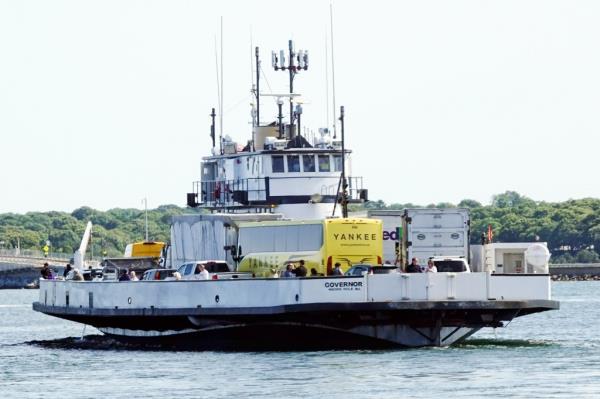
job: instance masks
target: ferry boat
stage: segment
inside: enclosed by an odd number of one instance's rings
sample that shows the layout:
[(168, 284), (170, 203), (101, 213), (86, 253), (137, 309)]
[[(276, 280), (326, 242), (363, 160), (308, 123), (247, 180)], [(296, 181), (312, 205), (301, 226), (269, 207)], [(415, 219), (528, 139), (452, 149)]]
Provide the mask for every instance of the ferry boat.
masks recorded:
[[(516, 317), (559, 308), (559, 303), (551, 298), (550, 278), (547, 269), (530, 274), (493, 274), (490, 270), (483, 272), (404, 273), (400, 269), (391, 273), (331, 276), (331, 263), (342, 263), (345, 270), (357, 262), (381, 263), (382, 222), (366, 219), (348, 218), (347, 204), (369, 200), (360, 177), (348, 176), (350, 150), (345, 148), (343, 106), (340, 111), (340, 138), (325, 127), (316, 138), (306, 138), (301, 127), (302, 106), (294, 102), (293, 79), (297, 72), (308, 69), (308, 52), (294, 50), (290, 40), (287, 62), (283, 53), (271, 55), (273, 68), (290, 73), (290, 93), (277, 95), (278, 114), (274, 122), (262, 123), (260, 117), (259, 52), (256, 48), (257, 71), (252, 139), (241, 145), (225, 136), (217, 140), (214, 108), (211, 117), (212, 155), (202, 158), (201, 178), (187, 195), (188, 206), (208, 209), (208, 214), (175, 217), (171, 229), (170, 265), (175, 266), (199, 259), (224, 259), (234, 270), (239, 265), (249, 271), (266, 270), (273, 264), (306, 258), (317, 273), (311, 277), (275, 278), (257, 273), (247, 278), (206, 280), (138, 281), (74, 281), (40, 280), (39, 300), (32, 305), (35, 311), (96, 327), (105, 334), (120, 340), (215, 349), (295, 349), (316, 348), (445, 346), (460, 342), (484, 327), (500, 327)], [(284, 124), (283, 104), (289, 102), (289, 119)], [(253, 252), (252, 243), (259, 243), (263, 251)], [(354, 242), (334, 243), (330, 240), (350, 240)], [(361, 257), (361, 247), (370, 257)], [(367, 246), (357, 240), (371, 240)]]

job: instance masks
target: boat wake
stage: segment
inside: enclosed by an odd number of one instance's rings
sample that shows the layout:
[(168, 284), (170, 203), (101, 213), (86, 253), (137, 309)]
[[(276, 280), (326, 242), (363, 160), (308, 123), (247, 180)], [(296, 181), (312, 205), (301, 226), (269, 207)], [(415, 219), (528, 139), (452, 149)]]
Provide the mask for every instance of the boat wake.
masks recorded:
[(103, 335), (87, 335), (83, 337), (69, 337), (51, 340), (36, 340), (25, 342), (25, 344), (50, 349), (65, 349), (88, 350), (139, 350), (150, 351), (173, 350), (174, 348), (170, 346), (160, 345), (150, 345), (147, 343), (143, 344), (139, 343), (122, 342)]
[(532, 347), (549, 347), (557, 345), (556, 343), (547, 341), (535, 340), (508, 339), (482, 338), (480, 339), (469, 339), (463, 342), (454, 345), (455, 348), (473, 349), (490, 348), (509, 348)]
[[(120, 341), (104, 335), (87, 335), (84, 337), (69, 337), (51, 340), (36, 340), (25, 342), (25, 344), (50, 349), (99, 350), (121, 350), (144, 351), (171, 351), (175, 350), (198, 351), (214, 350), (225, 351), (246, 351), (250, 350), (244, 347), (237, 350), (231, 348), (227, 349), (207, 348), (192, 347), (188, 345), (160, 344), (156, 344), (129, 342)], [(471, 339), (453, 346), (454, 349), (483, 349), (537, 347), (551, 347), (557, 345), (556, 343), (547, 341), (526, 340), (512, 339), (486, 339)], [(385, 350), (398, 350), (417, 349), (419, 348), (388, 348)], [(269, 349), (261, 348), (262, 350), (273, 351), (274, 349)], [(290, 351), (289, 346), (286, 351)]]

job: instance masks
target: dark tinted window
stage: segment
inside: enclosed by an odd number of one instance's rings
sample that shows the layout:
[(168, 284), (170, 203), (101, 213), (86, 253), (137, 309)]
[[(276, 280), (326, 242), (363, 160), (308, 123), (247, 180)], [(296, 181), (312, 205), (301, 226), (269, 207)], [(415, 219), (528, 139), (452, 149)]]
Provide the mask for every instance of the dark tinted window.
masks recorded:
[(368, 272), (369, 268), (368, 266), (352, 266), (345, 274), (345, 275), (354, 276), (362, 276), (364, 272), (365, 273)]
[(288, 172), (300, 172), (300, 160), (298, 155), (289, 155), (287, 156), (288, 168)]
[[(157, 280), (163, 280), (167, 278), (168, 277), (172, 277), (175, 270), (173, 269), (161, 269), (163, 270), (158, 270), (151, 272), (149, 272), (148, 279)], [(181, 267), (180, 270), (182, 269)]]
[(284, 167), (284, 157), (279, 155), (277, 156), (272, 156), (272, 172), (275, 173), (281, 173), (285, 172)]
[(304, 172), (315, 172), (315, 159), (314, 155), (304, 155), (302, 156), (303, 162), (303, 166)]
[(438, 272), (465, 272), (466, 268), (464, 262), (460, 261), (450, 260), (435, 260), (434, 263), (436, 267)]
[(342, 170), (342, 159), (341, 155), (333, 155), (333, 163), (334, 171), (338, 172)]
[(205, 265), (206, 270), (210, 273), (216, 273), (229, 272), (229, 269), (226, 263), (222, 262), (210, 262)]
[(330, 172), (330, 159), (329, 155), (318, 155), (319, 172)]

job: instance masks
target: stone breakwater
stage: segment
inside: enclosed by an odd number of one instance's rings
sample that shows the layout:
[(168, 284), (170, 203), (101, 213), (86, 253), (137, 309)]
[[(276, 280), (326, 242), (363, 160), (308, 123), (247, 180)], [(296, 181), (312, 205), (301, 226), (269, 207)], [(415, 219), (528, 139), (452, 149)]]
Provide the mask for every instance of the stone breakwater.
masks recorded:
[(600, 281), (600, 264), (593, 263), (595, 264), (550, 264), (550, 274), (553, 281)]
[(44, 263), (48, 262), (53, 270), (61, 273), (66, 262), (52, 258), (21, 257), (17, 256), (2, 256), (0, 259), (0, 289), (29, 288), (35, 288), (39, 283), (40, 271)]
[(552, 274), (550, 278), (554, 281), (600, 281), (600, 275), (592, 275), (588, 274), (582, 275), (574, 275)]
[(0, 262), (0, 289), (21, 288), (33, 285), (37, 285), (40, 274), (40, 268), (36, 266), (10, 263)]

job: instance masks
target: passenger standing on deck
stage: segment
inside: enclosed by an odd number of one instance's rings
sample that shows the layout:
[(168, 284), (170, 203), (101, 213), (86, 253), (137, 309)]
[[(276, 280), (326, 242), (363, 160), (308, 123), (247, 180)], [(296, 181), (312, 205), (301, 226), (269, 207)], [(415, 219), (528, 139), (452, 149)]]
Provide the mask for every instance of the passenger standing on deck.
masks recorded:
[(139, 277), (138, 279), (136, 272), (132, 270), (132, 272), (131, 270), (129, 274), (130, 278), (130, 281), (139, 281)]
[(50, 279), (49, 275), (51, 274), (50, 267), (49, 269), (49, 265), (46, 261), (46, 263), (44, 263), (43, 267), (40, 271), (41, 277), (45, 279)]
[(74, 269), (73, 272), (72, 276), (72, 280), (77, 281), (84, 281), (84, 277), (79, 269)]
[(117, 280), (122, 281), (130, 281), (130, 278), (128, 272), (127, 274), (127, 270), (123, 269), (124, 270), (121, 270), (119, 279)]
[(420, 265), (418, 263), (418, 259), (416, 258), (412, 258), (411, 264), (407, 267), (407, 273), (422, 273)]
[(336, 262), (334, 266), (335, 266), (332, 272), (332, 275), (335, 276), (343, 276), (343, 272), (341, 269), (341, 264), (338, 262)]
[(282, 276), (284, 278), (291, 278), (296, 277), (293, 271), (293, 265), (290, 263), (288, 263), (284, 272)]
[(203, 264), (197, 264), (195, 272), (194, 279), (201, 280), (208, 280), (209, 278), (209, 273), (205, 268)]
[(308, 271), (306, 269), (304, 260), (300, 260), (299, 262), (299, 266), (293, 270), (293, 271), (297, 278), (298, 277), (306, 277)]
[(63, 278), (65, 278), (66, 279), (69, 273), (72, 269), (71, 265), (68, 262), (63, 272)]
[(425, 272), (432, 273), (437, 273), (437, 268), (434, 263), (432, 259), (429, 259), (428, 262), (427, 267), (425, 270)]

